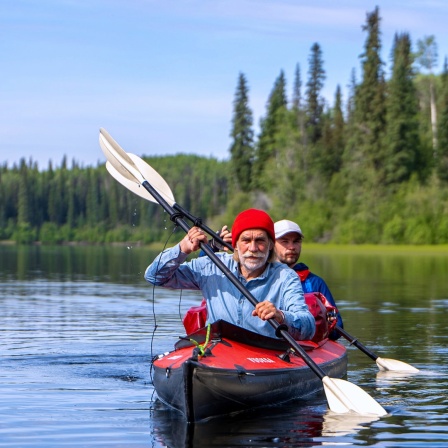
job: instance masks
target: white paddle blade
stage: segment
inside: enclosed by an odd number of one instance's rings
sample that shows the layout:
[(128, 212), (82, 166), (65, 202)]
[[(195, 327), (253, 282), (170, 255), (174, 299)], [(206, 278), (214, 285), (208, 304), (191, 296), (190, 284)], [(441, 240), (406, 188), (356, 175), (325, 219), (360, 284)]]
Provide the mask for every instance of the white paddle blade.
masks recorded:
[(370, 415), (383, 416), (388, 414), (383, 407), (367, 393), (359, 387), (347, 381), (340, 379), (335, 379), (325, 376), (322, 380), (328, 403), (330, 410), (337, 413), (346, 413), (352, 411), (362, 415)]
[(99, 143), (102, 150), (107, 159), (114, 168), (124, 177), (135, 183), (141, 184), (144, 180), (141, 174), (130, 157), (107, 132), (107, 131), (101, 127), (99, 137)]
[(144, 178), (146, 180), (150, 183), (152, 187), (156, 189), (157, 191), (168, 203), (171, 207), (175, 203), (175, 199), (170, 187), (161, 175), (147, 163), (138, 156), (128, 152), (128, 155), (134, 163)]
[(378, 357), (376, 360), (378, 366), (381, 371), (389, 371), (406, 372), (415, 373), (420, 371), (411, 365), (398, 360), (391, 359), (387, 358), (382, 358)]
[[(130, 191), (146, 200), (153, 202), (158, 204), (158, 201), (140, 184), (131, 181), (125, 177), (120, 174), (108, 160), (106, 163), (106, 168), (111, 175), (113, 177), (121, 184)], [(166, 196), (163, 192), (159, 191), (158, 192), (166, 201), (171, 207), (174, 203), (174, 199), (171, 197)]]
[(146, 200), (153, 201), (151, 202), (156, 202), (152, 195), (140, 184), (131, 181), (125, 177), (120, 174), (108, 160), (106, 163), (106, 168), (110, 175), (116, 179), (119, 183), (132, 192)]

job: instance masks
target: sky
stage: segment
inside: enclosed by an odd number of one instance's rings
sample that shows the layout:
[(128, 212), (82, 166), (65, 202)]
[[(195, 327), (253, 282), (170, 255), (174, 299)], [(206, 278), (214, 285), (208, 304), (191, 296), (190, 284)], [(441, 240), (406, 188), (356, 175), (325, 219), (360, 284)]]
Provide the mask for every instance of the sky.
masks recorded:
[(94, 166), (105, 161), (98, 143), (99, 129), (104, 127), (126, 151), (142, 156), (188, 153), (224, 160), (229, 157), (230, 138), (233, 103), (239, 72), (246, 76), (256, 132), (275, 81), (283, 69), (286, 77), (288, 93), (291, 97), (295, 70), (298, 63), (305, 83), (311, 46), (317, 41), (322, 49), (326, 78), (323, 94), (329, 104), (333, 104), (336, 88), (339, 84), (345, 97), (353, 69), (359, 81), (361, 75), (360, 58), (366, 38), (363, 28), (367, 13), (379, 7), (381, 19), (382, 56), (387, 74), (394, 33), (408, 32), (414, 45), (425, 36), (434, 35), (438, 46), (439, 62), (435, 72), (439, 74), (448, 51), (448, 1), (444, 0), (191, 0), (0, 0), (0, 163), (10, 167), (22, 158), (37, 162), (40, 169), (47, 169), (50, 160), (59, 167), (64, 156), (82, 166)]

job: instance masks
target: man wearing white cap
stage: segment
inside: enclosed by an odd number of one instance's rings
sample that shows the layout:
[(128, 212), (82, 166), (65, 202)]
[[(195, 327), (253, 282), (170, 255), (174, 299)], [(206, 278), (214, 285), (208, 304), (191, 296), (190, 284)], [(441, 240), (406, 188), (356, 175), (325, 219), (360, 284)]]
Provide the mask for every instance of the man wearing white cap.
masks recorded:
[[(281, 220), (274, 223), (275, 241), (275, 252), (277, 260), (293, 269), (298, 275), (300, 279), (303, 291), (305, 293), (319, 292), (325, 296), (329, 303), (337, 308), (337, 306), (331, 292), (326, 283), (321, 277), (311, 272), (306, 264), (298, 261), (301, 253), (302, 241), (304, 237), (300, 227), (297, 223), (289, 220)], [(226, 225), (221, 230), (220, 236), (227, 242), (232, 243), (232, 234), (228, 229)], [(342, 318), (338, 310), (337, 317), (337, 325), (343, 329), (343, 323)], [(340, 336), (338, 332), (334, 331), (330, 333), (330, 339), (337, 340)], [(222, 249), (215, 244), (211, 244), (215, 251)], [(200, 256), (206, 254), (201, 252)]]
[[(293, 221), (287, 220), (282, 220), (274, 223), (275, 237), (275, 250), (277, 258), (280, 262), (286, 264), (295, 271), (299, 275), (302, 285), (303, 293), (318, 292), (322, 293), (333, 306), (337, 307), (334, 299), (327, 285), (323, 279), (310, 271), (307, 265), (303, 263), (298, 263), (301, 252), (303, 234), (299, 225)], [(342, 317), (338, 311), (337, 318), (337, 325), (343, 327)], [(330, 335), (330, 339), (336, 339), (341, 336), (334, 330)]]

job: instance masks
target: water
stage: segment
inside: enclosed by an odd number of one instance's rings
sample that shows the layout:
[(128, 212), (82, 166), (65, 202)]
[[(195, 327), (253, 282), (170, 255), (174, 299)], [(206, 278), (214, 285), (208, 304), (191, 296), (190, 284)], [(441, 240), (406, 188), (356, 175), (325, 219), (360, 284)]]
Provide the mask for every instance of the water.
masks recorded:
[(156, 290), (142, 280), (144, 269), (154, 255), (145, 249), (85, 247), (0, 247), (0, 447), (243, 447), (336, 446), (340, 445), (394, 447), (445, 446), (448, 442), (448, 389), (447, 370), (448, 332), (446, 328), (448, 254), (322, 254), (304, 250), (303, 260), (327, 280), (342, 312), (346, 329), (379, 355), (405, 361), (421, 369), (421, 374), (405, 376), (379, 373), (376, 364), (354, 347), (349, 347), (348, 380), (361, 387), (383, 405), (391, 414), (374, 420), (335, 415), (328, 411), (324, 395), (305, 403), (276, 406), (188, 427), (177, 413), (168, 410), (157, 400), (151, 384), (150, 360), (152, 356), (170, 349), (182, 331), (180, 316), (201, 298), (197, 293)]

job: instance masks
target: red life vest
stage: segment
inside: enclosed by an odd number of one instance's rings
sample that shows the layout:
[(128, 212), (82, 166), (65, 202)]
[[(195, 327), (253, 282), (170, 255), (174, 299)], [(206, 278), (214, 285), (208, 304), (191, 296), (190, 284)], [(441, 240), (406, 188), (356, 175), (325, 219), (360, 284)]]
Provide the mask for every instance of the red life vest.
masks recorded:
[[(314, 335), (312, 341), (319, 342), (327, 338), (337, 324), (337, 315), (338, 311), (336, 307), (332, 305), (322, 293), (318, 292), (312, 292), (310, 293), (304, 293), (305, 300), (311, 313), (315, 317), (316, 330)], [(304, 269), (296, 272), (302, 282), (304, 282), (310, 273), (310, 269)]]
[(304, 293), (305, 301), (308, 306), (309, 310), (315, 319), (316, 331), (311, 341), (318, 343), (328, 338), (337, 323), (337, 308), (332, 305), (321, 292), (313, 292), (311, 293)]

